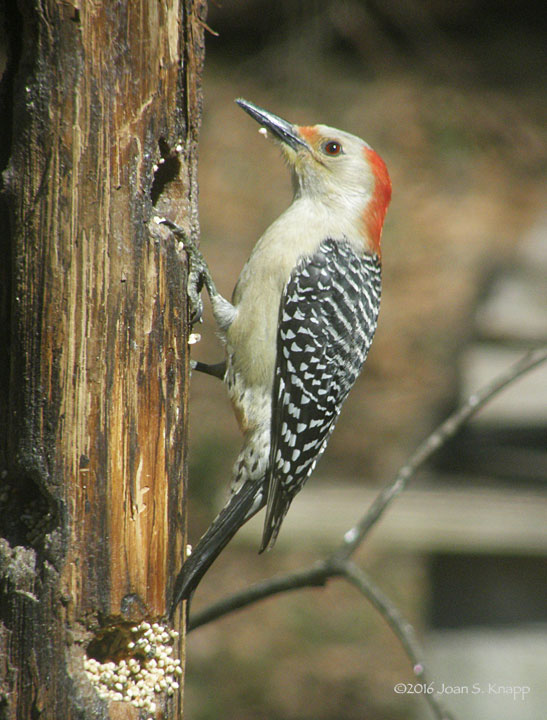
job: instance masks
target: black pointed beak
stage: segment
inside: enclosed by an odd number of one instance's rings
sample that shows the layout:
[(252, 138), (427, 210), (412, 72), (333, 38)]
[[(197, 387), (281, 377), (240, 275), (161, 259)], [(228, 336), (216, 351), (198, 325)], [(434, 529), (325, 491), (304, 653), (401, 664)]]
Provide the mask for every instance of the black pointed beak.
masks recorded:
[(261, 125), (271, 132), (272, 134), (295, 150), (304, 147), (309, 150), (309, 145), (300, 135), (295, 125), (288, 122), (272, 113), (267, 111), (244, 99), (238, 98), (235, 102)]

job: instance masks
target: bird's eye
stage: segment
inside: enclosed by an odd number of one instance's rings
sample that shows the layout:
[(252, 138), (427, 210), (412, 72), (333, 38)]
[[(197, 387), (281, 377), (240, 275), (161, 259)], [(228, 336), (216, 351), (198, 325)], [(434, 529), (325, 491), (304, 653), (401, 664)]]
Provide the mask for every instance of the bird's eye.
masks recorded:
[(326, 142), (323, 146), (323, 150), (327, 155), (334, 156), (338, 155), (342, 153), (342, 145), (336, 141), (332, 140)]

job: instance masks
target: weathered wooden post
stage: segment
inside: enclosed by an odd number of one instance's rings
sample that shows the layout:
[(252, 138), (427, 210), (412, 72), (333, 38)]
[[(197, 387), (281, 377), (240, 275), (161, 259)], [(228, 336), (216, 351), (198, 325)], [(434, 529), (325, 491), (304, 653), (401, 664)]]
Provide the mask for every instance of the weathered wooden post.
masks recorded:
[(181, 717), (181, 665), (167, 660), (181, 657), (184, 639), (162, 629), (173, 580), (180, 566), (185, 527), (184, 504), (187, 380), (187, 329), (184, 256), (166, 231), (152, 220), (159, 213), (196, 232), (197, 228), (196, 148), (200, 114), (200, 78), (203, 55), (202, 17), (205, 0), (83, 2), (22, 0), (8, 2), (5, 10), (8, 48), (0, 113), (2, 171), (0, 261), (0, 718), (8, 720), (137, 717), (139, 701), (136, 678), (152, 684), (151, 666), (167, 668), (140, 706), (151, 714), (163, 707), (165, 718)]

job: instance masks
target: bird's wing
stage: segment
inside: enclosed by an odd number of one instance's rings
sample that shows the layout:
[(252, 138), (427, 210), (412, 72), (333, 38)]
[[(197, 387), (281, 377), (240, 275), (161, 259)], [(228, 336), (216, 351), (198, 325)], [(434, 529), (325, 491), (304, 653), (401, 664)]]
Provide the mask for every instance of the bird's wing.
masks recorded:
[(312, 472), (329, 439), (342, 405), (364, 363), (376, 328), (381, 288), (380, 261), (369, 255), (358, 257), (347, 241), (324, 240), (314, 255), (305, 259), (293, 270), (280, 302), (272, 408), (271, 439), (268, 475), (267, 507), (261, 551), (273, 544), (292, 498)]

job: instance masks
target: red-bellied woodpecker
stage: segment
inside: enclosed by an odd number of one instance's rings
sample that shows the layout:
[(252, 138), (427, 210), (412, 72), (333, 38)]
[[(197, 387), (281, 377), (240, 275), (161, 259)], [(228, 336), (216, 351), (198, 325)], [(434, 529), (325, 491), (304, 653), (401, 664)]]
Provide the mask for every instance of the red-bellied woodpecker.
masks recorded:
[[(180, 600), (189, 598), (208, 568), (241, 526), (266, 504), (267, 508), (260, 552), (273, 545), (291, 501), (312, 472), (329, 439), (342, 406), (365, 361), (377, 324), (381, 287), (380, 236), (392, 189), (385, 163), (369, 145), (351, 134), (322, 125), (297, 127), (243, 99), (236, 102), (279, 143), (292, 172), (294, 199), (289, 208), (268, 228), (255, 247), (238, 280), (231, 304), (218, 293), (202, 256), (190, 241), (186, 246), (190, 259), (189, 296), (197, 306), (202, 282), (208, 290), (215, 318), (226, 343), (226, 362), (220, 366), (194, 366), (224, 378), (245, 442), (234, 466), (231, 497), (184, 564), (175, 584), (172, 612)], [(176, 234), (182, 231), (167, 222)]]

